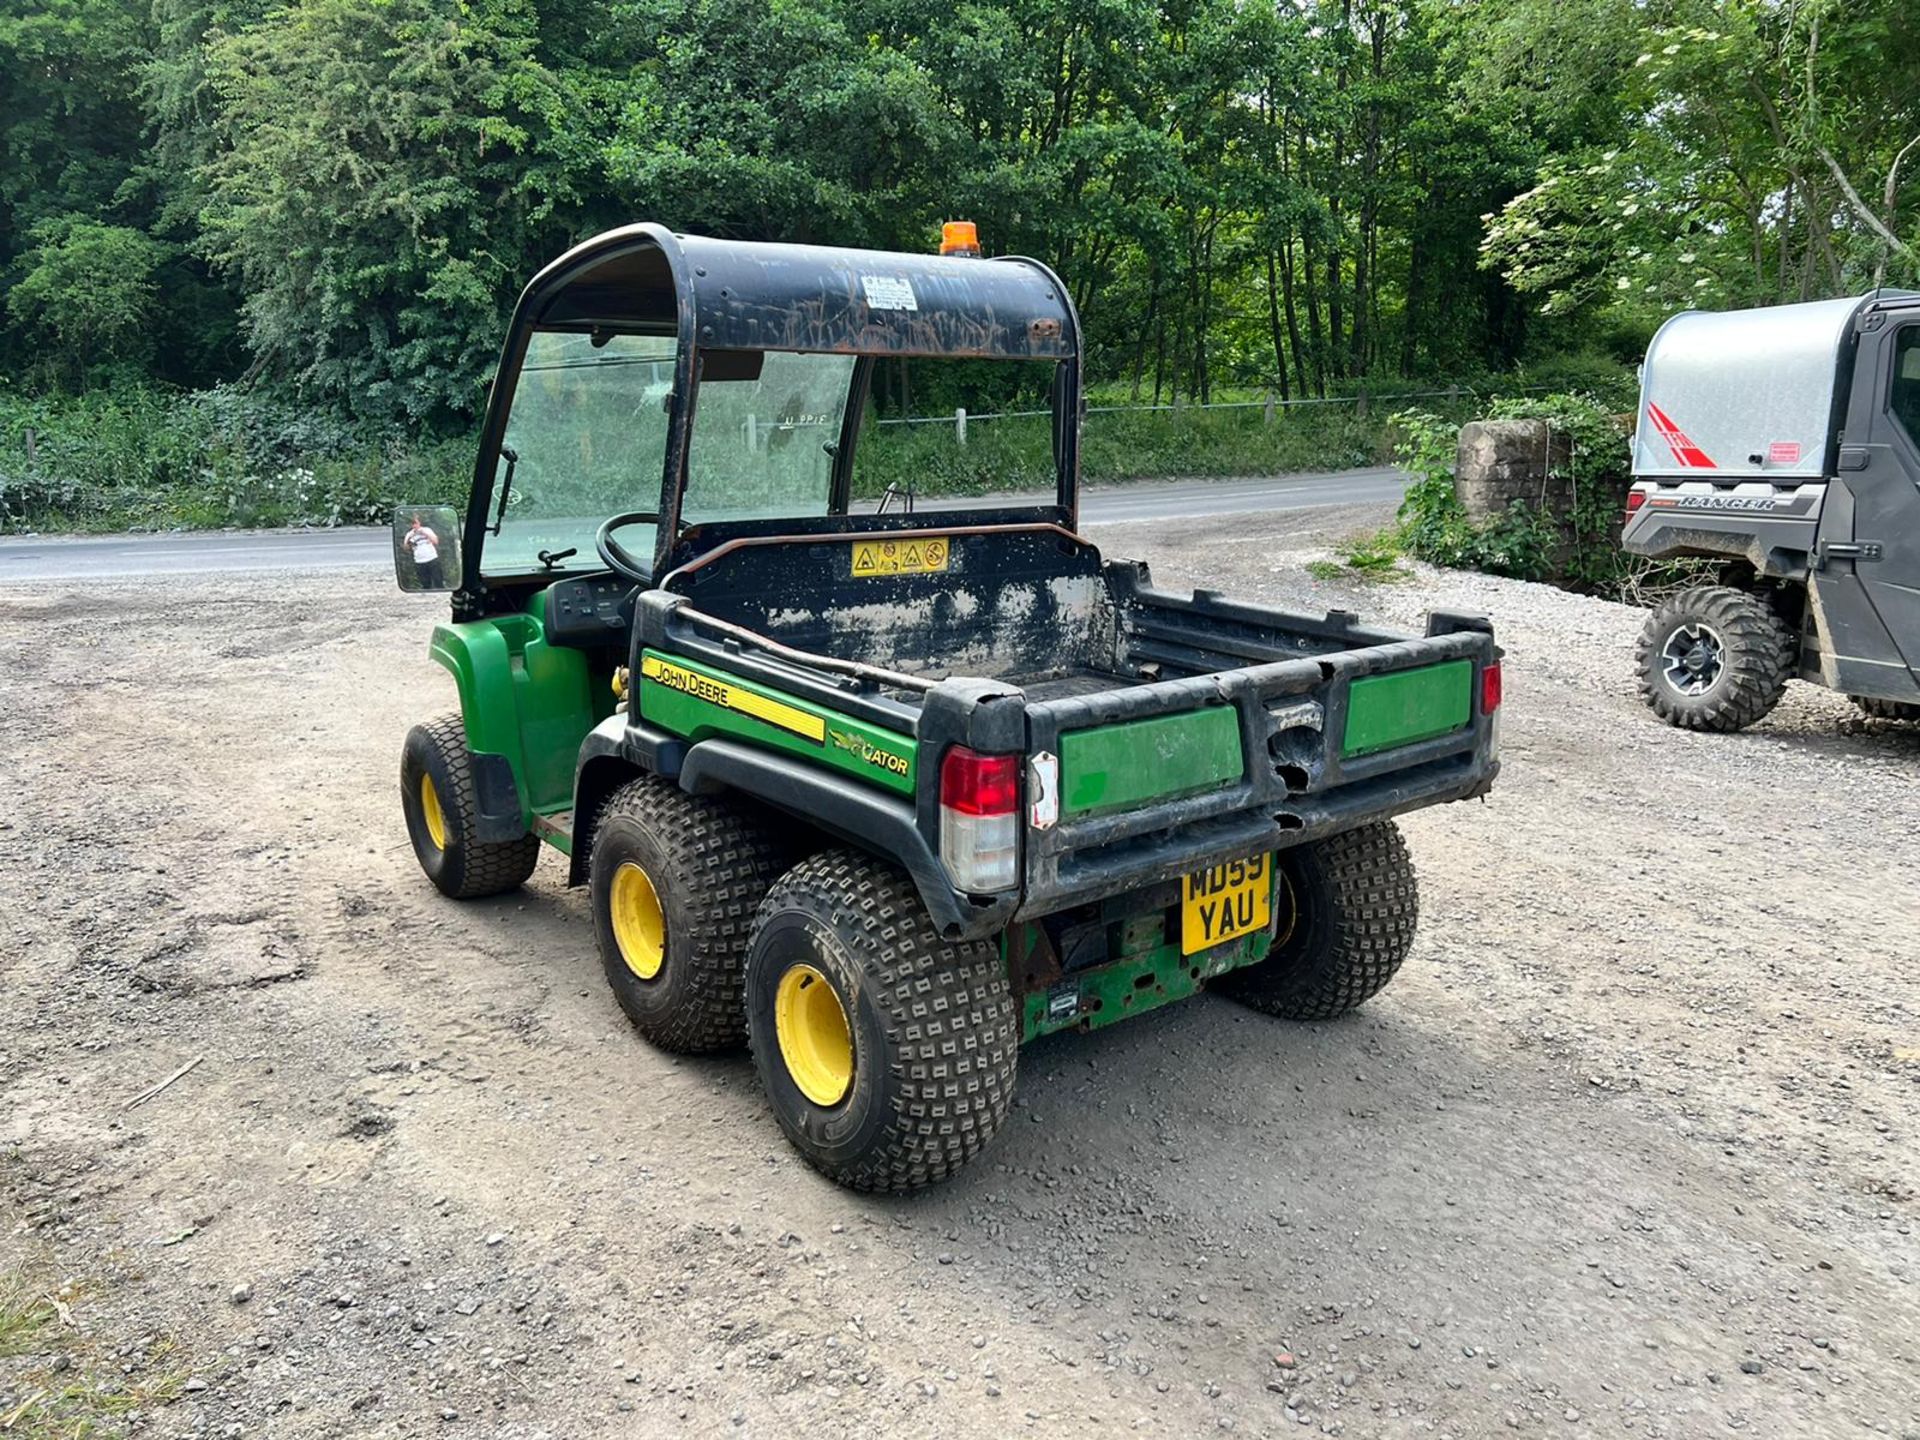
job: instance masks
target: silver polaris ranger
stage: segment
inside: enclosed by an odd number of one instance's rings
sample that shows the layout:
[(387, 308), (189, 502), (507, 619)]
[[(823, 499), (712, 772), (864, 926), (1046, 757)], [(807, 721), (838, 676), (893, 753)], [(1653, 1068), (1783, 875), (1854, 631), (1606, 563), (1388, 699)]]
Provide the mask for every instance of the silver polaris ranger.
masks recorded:
[(1686, 590), (1654, 611), (1637, 646), (1641, 694), (1654, 713), (1677, 727), (1738, 731), (1768, 714), (1793, 676), (1845, 693), (1873, 717), (1920, 721), (1920, 294), (1883, 291), (1864, 297), (1725, 313), (1686, 312), (1668, 321), (1653, 338), (1644, 367), (1623, 547), (1630, 553), (1657, 558), (1705, 557), (1722, 561), (1717, 583)]

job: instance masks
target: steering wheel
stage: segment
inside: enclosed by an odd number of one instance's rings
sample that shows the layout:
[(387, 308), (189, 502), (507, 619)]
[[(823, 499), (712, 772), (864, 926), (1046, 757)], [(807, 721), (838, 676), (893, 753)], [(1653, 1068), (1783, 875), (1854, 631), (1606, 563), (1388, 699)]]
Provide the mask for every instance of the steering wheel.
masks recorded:
[(658, 511), (636, 511), (618, 514), (609, 518), (599, 526), (595, 536), (595, 547), (600, 558), (615, 573), (643, 588), (652, 584), (651, 564), (636, 560), (613, 536), (614, 531), (634, 524), (647, 523), (658, 524)]

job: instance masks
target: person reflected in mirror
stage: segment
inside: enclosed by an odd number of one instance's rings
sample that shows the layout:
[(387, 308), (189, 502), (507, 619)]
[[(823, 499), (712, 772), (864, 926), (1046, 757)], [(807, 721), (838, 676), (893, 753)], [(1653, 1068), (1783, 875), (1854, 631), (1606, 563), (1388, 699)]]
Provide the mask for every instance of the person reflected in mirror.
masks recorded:
[(438, 590), (446, 588), (444, 570), (440, 555), (440, 542), (436, 532), (425, 524), (417, 512), (412, 518), (412, 523), (404, 538), (404, 542), (410, 549), (421, 588), (427, 590)]

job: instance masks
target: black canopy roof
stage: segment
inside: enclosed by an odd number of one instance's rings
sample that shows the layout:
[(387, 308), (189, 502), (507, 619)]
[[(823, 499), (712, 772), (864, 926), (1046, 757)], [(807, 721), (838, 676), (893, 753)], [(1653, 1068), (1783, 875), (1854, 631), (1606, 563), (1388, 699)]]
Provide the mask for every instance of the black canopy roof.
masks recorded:
[(1056, 276), (1038, 261), (1016, 258), (996, 261), (832, 247), (724, 240), (676, 235), (661, 226), (642, 223), (607, 232), (576, 247), (541, 271), (524, 292), (515, 316), (515, 328), (672, 328), (701, 349), (772, 349), (870, 355), (1063, 360), (1077, 354), (1078, 332), (1071, 302)]

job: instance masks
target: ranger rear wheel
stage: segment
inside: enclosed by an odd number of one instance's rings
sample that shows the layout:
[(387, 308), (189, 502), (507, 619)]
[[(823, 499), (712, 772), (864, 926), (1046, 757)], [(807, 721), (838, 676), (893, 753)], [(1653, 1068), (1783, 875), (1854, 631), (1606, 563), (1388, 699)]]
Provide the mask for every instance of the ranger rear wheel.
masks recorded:
[(1280, 888), (1276, 899), (1276, 937), (1265, 959), (1214, 981), (1215, 989), (1256, 1009), (1292, 1020), (1330, 1019), (1354, 1009), (1382, 990), (1402, 966), (1415, 936), (1418, 913), (1417, 880), (1404, 840), (1393, 822), (1379, 822), (1279, 853)]
[(783, 851), (762, 822), (720, 798), (691, 796), (656, 776), (633, 780), (614, 793), (601, 810), (593, 839), (589, 872), (590, 900), (603, 967), (617, 1000), (636, 1028), (651, 1042), (674, 1052), (696, 1053), (737, 1047), (745, 1038), (741, 1004), (741, 975), (756, 908), (783, 867)]
[(1780, 700), (1792, 668), (1794, 638), (1765, 600), (1727, 586), (1690, 588), (1662, 604), (1648, 619), (1636, 649), (1642, 699), (1662, 719), (1676, 727), (1724, 732), (1742, 729), (1767, 715)]
[(1920, 704), (1869, 697), (1851, 696), (1853, 703), (1868, 717), (1887, 720), (1920, 722)]
[(475, 898), (510, 891), (528, 880), (536, 866), (541, 842), (532, 833), (503, 843), (477, 839), (478, 796), (461, 715), (454, 713), (411, 728), (404, 743), (401, 771), (401, 797), (408, 830), (419, 864), (438, 889), (452, 898)]
[(941, 940), (907, 876), (859, 853), (838, 849), (814, 856), (780, 878), (761, 906), (746, 969), (746, 1017), (757, 1069), (782, 1129), (810, 1163), (837, 1182), (860, 1190), (906, 1191), (945, 1178), (985, 1147), (1003, 1121), (1014, 1094), (1020, 1026), (997, 947), (988, 942)]

